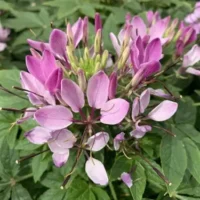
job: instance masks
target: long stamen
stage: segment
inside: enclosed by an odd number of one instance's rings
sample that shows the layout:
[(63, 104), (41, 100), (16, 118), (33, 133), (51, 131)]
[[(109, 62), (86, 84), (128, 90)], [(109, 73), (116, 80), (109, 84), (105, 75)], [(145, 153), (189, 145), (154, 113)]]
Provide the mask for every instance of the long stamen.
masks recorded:
[(18, 90), (31, 93), (36, 95), (42, 98), (45, 98), (43, 96), (31, 91), (20, 87), (14, 86), (11, 88)]
[(14, 161), (17, 163), (15, 164), (18, 164), (23, 161), (28, 160), (26, 159), (32, 158), (45, 152), (49, 151), (49, 149), (45, 150), (44, 150), (40, 152), (31, 154), (23, 157), (18, 160)]
[(159, 170), (151, 164), (152, 163), (141, 154), (139, 153), (136, 154), (139, 155), (145, 162), (149, 164), (152, 168), (163, 181), (170, 186), (171, 185), (173, 184), (159, 171)]
[(164, 131), (170, 135), (174, 137), (176, 137), (176, 135), (170, 131), (164, 128), (157, 126), (152, 126), (156, 128)]
[(0, 84), (0, 90), (1, 90), (10, 94), (16, 96), (20, 98), (28, 101), (28, 99), (13, 92), (7, 89)]
[(37, 110), (30, 110), (24, 109), (20, 110), (12, 108), (0, 108), (0, 110), (6, 111), (19, 112), (23, 113), (28, 112), (34, 112)]

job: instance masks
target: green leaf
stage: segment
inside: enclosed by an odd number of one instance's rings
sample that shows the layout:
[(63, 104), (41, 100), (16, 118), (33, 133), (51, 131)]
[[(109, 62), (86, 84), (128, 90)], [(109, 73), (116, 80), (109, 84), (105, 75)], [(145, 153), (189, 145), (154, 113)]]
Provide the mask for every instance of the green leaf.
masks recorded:
[(137, 163), (137, 167), (136, 170), (133, 175), (133, 185), (130, 189), (131, 195), (133, 199), (134, 200), (142, 200), (146, 185), (146, 178), (145, 171), (141, 164), (139, 163)]
[(13, 10), (12, 4), (8, 3), (4, 1), (0, 1), (0, 10), (7, 10), (12, 12)]
[(18, 143), (16, 144), (15, 149), (19, 150), (32, 151), (40, 147), (40, 145), (33, 144), (29, 142), (26, 138), (22, 139), (22, 138), (16, 142)]
[(79, 200), (96, 200), (95, 196), (90, 187), (90, 185), (81, 179), (75, 179), (70, 186), (70, 188), (68, 188), (67, 195), (67, 199), (65, 200), (76, 200), (74, 199)]
[(130, 170), (132, 166), (132, 160), (130, 160), (124, 157), (125, 156), (121, 156), (117, 158), (116, 159), (111, 169), (110, 174), (110, 178), (109, 176), (110, 181), (114, 181), (118, 179), (121, 175), (122, 173), (126, 171), (126, 172), (130, 171)]
[[(156, 187), (158, 190), (162, 191), (166, 191), (166, 188), (165, 183), (158, 175), (153, 169), (150, 165), (143, 160), (140, 160), (140, 164), (144, 167), (147, 180), (151, 185)], [(161, 167), (155, 162), (154, 161), (150, 161), (153, 166), (160, 171), (162, 171)]]
[(32, 159), (32, 165), (33, 177), (35, 182), (39, 181), (44, 172), (47, 170), (49, 163), (50, 159), (51, 160), (50, 156), (46, 155), (46, 153), (44, 153), (39, 155), (38, 155)]
[(103, 188), (96, 187), (92, 187), (92, 190), (96, 198), (96, 200), (110, 200), (110, 198), (107, 193), (107, 192), (102, 189)]
[(11, 195), (10, 192), (11, 194), (11, 189), (12, 188), (8, 187), (6, 189), (0, 192), (0, 199), (3, 200), (9, 200)]
[(186, 138), (185, 140), (184, 138), (184, 143), (188, 157), (188, 169), (195, 179), (200, 183), (200, 169), (199, 165), (200, 161), (200, 152), (198, 148), (193, 141), (188, 138)]
[(16, 160), (18, 159), (18, 155), (16, 151), (17, 150), (11, 149), (10, 149), (6, 141), (4, 140), (3, 144), (2, 142), (0, 153), (1, 152), (0, 156), (0, 160), (3, 167), (3, 169), (1, 169), (1, 173), (4, 173), (10, 175), (10, 177), (15, 177), (19, 171), (19, 165), (16, 164)]
[(95, 10), (93, 6), (90, 4), (88, 4), (84, 3), (84, 4), (80, 6), (80, 12), (84, 15), (88, 16), (92, 18), (94, 18), (95, 14)]
[(117, 25), (116, 19), (115, 19), (113, 14), (111, 13), (106, 19), (106, 20), (104, 24), (103, 33), (103, 40), (105, 43), (105, 48), (106, 48), (110, 49), (108, 50), (113, 49), (112, 43), (111, 42), (110, 37), (109, 35), (111, 31), (116, 34), (118, 30)]
[(200, 143), (200, 132), (195, 129), (193, 125), (189, 124), (182, 124), (177, 126), (176, 125), (177, 129), (178, 129), (184, 134), (186, 135), (184, 136), (187, 136), (195, 142), (198, 143)]
[(187, 123), (188, 124), (194, 124), (196, 120), (196, 116), (197, 110), (195, 106), (193, 106), (193, 100), (191, 98), (187, 97), (184, 98), (180, 100), (178, 110), (174, 118), (176, 124), (183, 124)]
[[(165, 135), (162, 140), (161, 145), (161, 150), (160, 154), (162, 166), (165, 175), (172, 184), (172, 185), (168, 187), (168, 191), (170, 195), (177, 189), (183, 179), (187, 165), (187, 157), (185, 149), (183, 144), (177, 137), (175, 138), (169, 135)], [(175, 128), (171, 130), (173, 131), (171, 132), (175, 132)]]
[(66, 191), (67, 190), (62, 190), (59, 188), (53, 188), (55, 189), (50, 189), (45, 192), (40, 196), (39, 200), (55, 200), (53, 199), (58, 200), (64, 200), (64, 199), (66, 200), (68, 199), (65, 199)]
[(79, 9), (79, 6), (76, 1), (70, 0), (55, 0), (57, 1), (52, 1), (46, 2), (43, 4), (55, 7), (58, 7), (58, 11), (57, 15), (58, 19), (62, 19), (60, 18), (66, 17), (74, 13), (75, 12)]
[[(12, 86), (16, 86), (20, 87), (20, 83), (19, 70), (15, 70), (15, 69), (13, 70), (0, 70), (0, 84), (11, 91), (18, 95), (23, 96), (21, 97), (26, 98), (25, 94), (23, 92), (19, 92), (13, 89), (12, 90)], [(30, 104), (27, 98), (27, 100), (26, 100), (3, 91), (0, 91), (0, 107), (4, 107), (15, 108), (20, 109), (28, 107)]]
[(12, 112), (3, 111), (0, 111), (0, 145), (5, 138), (6, 138), (7, 141), (11, 148), (13, 148), (16, 140), (16, 138), (18, 131), (18, 127), (16, 126), (12, 127), (12, 123), (15, 122), (16, 118), (16, 114), (15, 116)]
[(16, 18), (11, 19), (7, 19), (5, 22), (5, 23), (7, 26), (8, 27), (17, 30), (15, 31), (20, 31), (24, 29), (31, 28), (35, 28), (44, 26), (43, 25), (43, 24), (37, 13), (29, 12), (17, 12), (16, 14)]
[(12, 186), (12, 200), (32, 200), (31, 196), (30, 195), (26, 189), (20, 184), (16, 184), (13, 188)]

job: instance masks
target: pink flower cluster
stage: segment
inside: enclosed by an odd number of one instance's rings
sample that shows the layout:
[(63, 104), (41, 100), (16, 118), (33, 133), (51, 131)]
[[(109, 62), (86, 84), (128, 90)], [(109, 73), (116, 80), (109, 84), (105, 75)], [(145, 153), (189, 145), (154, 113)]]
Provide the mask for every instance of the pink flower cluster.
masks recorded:
[[(138, 16), (131, 17), (128, 13), (124, 26), (116, 37), (112, 32), (110, 36), (112, 43), (117, 55), (115, 60), (112, 60), (108, 51), (103, 49), (102, 32), (102, 22), (98, 13), (95, 17), (95, 38), (93, 44), (89, 44), (88, 35), (88, 18), (80, 19), (73, 25), (69, 24), (64, 32), (58, 29), (52, 30), (48, 43), (30, 40), (27, 41), (31, 47), (31, 55), (26, 56), (26, 64), (28, 72), (21, 72), (21, 82), (22, 88), (27, 94), (29, 100), (33, 106), (26, 109), (23, 117), (17, 120), (18, 125), (31, 118), (37, 122), (38, 126), (24, 134), (31, 143), (40, 145), (47, 144), (52, 154), (53, 161), (56, 166), (60, 167), (67, 163), (71, 150), (77, 150), (77, 159), (83, 151), (87, 158), (85, 165), (85, 170), (88, 176), (94, 183), (102, 185), (108, 184), (108, 176), (105, 168), (102, 162), (94, 158), (93, 153), (101, 150), (110, 143), (113, 143), (114, 150), (119, 151), (124, 150), (124, 143), (128, 144), (128, 140), (138, 140), (143, 137), (151, 131), (153, 127), (153, 123), (157, 123), (165, 121), (169, 119), (176, 113), (178, 106), (172, 94), (162, 89), (154, 89), (147, 86), (150, 84), (157, 81), (156, 77), (164, 72), (160, 61), (164, 58), (163, 49), (174, 42), (174, 59), (180, 58), (184, 53), (186, 47), (196, 40), (197, 36), (193, 28), (184, 24), (176, 19), (171, 21), (170, 17), (163, 18), (156, 12), (149, 11), (147, 14), (147, 23)], [(183, 58), (183, 66), (179, 69), (180, 73), (187, 73), (198, 74), (191, 66), (200, 60), (200, 50), (198, 46), (194, 46)], [(106, 126), (125, 127), (129, 128), (117, 134), (113, 140)], [(132, 187), (132, 182), (130, 173), (124, 172), (121, 177), (128, 187)], [(77, 56), (76, 51), (80, 43), (83, 47), (83, 55)], [(160, 102), (152, 106), (151, 99), (158, 97), (164, 99)]]

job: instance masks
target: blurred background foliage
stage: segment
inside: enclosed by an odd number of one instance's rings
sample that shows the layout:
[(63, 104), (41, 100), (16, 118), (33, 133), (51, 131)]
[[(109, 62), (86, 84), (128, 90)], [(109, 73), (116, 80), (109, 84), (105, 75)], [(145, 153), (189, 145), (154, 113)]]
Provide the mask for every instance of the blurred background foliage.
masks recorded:
[[(94, 26), (93, 23), (95, 12), (99, 12), (104, 22), (103, 35), (105, 48), (113, 51), (109, 35), (110, 32), (117, 33), (124, 22), (127, 11), (133, 15), (139, 15), (145, 18), (145, 12), (149, 10), (159, 11), (163, 17), (169, 15), (173, 18), (183, 19), (188, 13), (192, 12), (194, 5), (196, 1), (178, 0), (48, 0), (0, 0), (0, 21), (3, 26), (11, 29), (11, 34), (9, 35), (8, 46), (5, 51), (0, 52), (0, 84), (9, 89), (14, 85), (19, 87), (19, 73), (18, 69), (25, 69), (25, 55), (29, 54), (29, 47), (27, 44), (27, 38), (43, 41), (47, 41), (52, 28), (58, 28), (65, 29), (67, 21), (74, 22), (80, 17), (89, 16), (91, 37), (93, 37)], [(200, 161), (200, 138), (199, 133), (193, 126), (200, 130), (200, 109), (193, 106), (194, 102), (199, 102), (200, 86), (200, 79), (196, 77), (186, 80), (177, 81), (173, 79), (167, 79), (166, 84), (177, 96), (181, 94), (189, 97), (181, 100), (179, 110), (173, 120), (169, 121), (168, 125), (178, 137), (177, 138), (161, 137), (162, 133), (158, 131), (145, 137), (140, 141), (142, 149), (151, 160), (151, 164), (156, 168), (161, 170), (161, 162), (167, 169), (170, 177), (175, 183), (168, 192), (174, 197), (170, 198), (165, 194), (167, 190), (164, 182), (144, 161), (136, 159), (134, 162), (139, 162), (137, 171), (134, 177), (134, 184), (133, 191), (135, 200), (173, 200), (177, 198), (181, 200), (196, 200), (200, 199), (200, 174), (198, 161)], [(69, 170), (73, 163), (76, 154), (71, 155), (66, 167), (58, 169), (53, 166), (50, 153), (46, 152), (28, 161), (23, 162), (20, 167), (14, 163), (21, 156), (45, 150), (45, 146), (43, 147), (31, 144), (24, 137), (23, 133), (35, 126), (35, 121), (30, 121), (18, 126), (12, 126), (19, 114), (4, 112), (0, 112), (0, 200), (29, 200), (33, 199), (46, 200), (111, 200), (111, 191), (109, 187), (101, 188), (88, 183), (84, 171), (84, 160), (80, 161), (77, 172), (72, 177), (73, 183), (65, 190), (60, 190), (59, 186), (61, 185), (64, 176)], [(133, 165), (132, 161), (128, 160), (124, 157), (117, 156), (113, 153), (108, 154), (105, 149), (105, 152), (95, 156), (100, 160), (105, 161), (109, 175), (118, 194), (118, 199), (123, 200), (133, 199), (129, 194), (125, 185), (118, 181), (118, 178), (125, 169), (129, 169)], [(6, 107), (11, 107), (20, 109), (28, 106), (28, 102), (1, 91), (0, 94), (0, 105)], [(187, 158), (185, 150), (182, 148), (183, 144), (187, 147), (189, 162), (195, 163), (194, 167), (190, 165), (186, 166)], [(171, 162), (165, 162), (167, 157)], [(160, 145), (162, 139), (161, 150), (160, 152)], [(114, 129), (109, 132), (117, 131)], [(174, 86), (170, 85), (174, 82)], [(189, 152), (193, 152), (190, 156)]]

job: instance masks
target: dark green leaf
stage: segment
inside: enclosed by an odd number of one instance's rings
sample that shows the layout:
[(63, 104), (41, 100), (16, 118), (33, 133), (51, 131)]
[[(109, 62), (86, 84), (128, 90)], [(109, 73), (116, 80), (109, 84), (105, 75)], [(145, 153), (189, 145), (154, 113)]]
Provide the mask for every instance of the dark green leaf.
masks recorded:
[(130, 189), (131, 195), (133, 199), (134, 200), (142, 200), (146, 185), (146, 178), (145, 171), (141, 164), (139, 163), (137, 163), (137, 167), (136, 170), (133, 175), (133, 185)]
[(30, 195), (26, 189), (20, 184), (16, 184), (13, 188), (12, 186), (12, 200), (32, 200), (31, 196)]
[(125, 156), (121, 156), (117, 158), (116, 159), (111, 169), (110, 174), (110, 179), (109, 177), (110, 181), (112, 181), (117, 180), (121, 175), (124, 172), (126, 172), (130, 171), (130, 170), (132, 166), (132, 160), (130, 160), (124, 157)]
[[(165, 175), (172, 184), (168, 187), (168, 191), (170, 195), (171, 194), (177, 189), (181, 182), (184, 176), (186, 168), (187, 168), (187, 157), (185, 149), (183, 144), (177, 137), (175, 138), (169, 135), (165, 135), (162, 140), (161, 145), (161, 150), (160, 154), (162, 166)], [(175, 132), (175, 128), (171, 130), (174, 132)]]
[(200, 169), (199, 165), (200, 161), (200, 152), (198, 148), (193, 141), (188, 138), (187, 138), (185, 139), (184, 140), (184, 144), (186, 149), (188, 161), (188, 169), (195, 179), (200, 183)]

